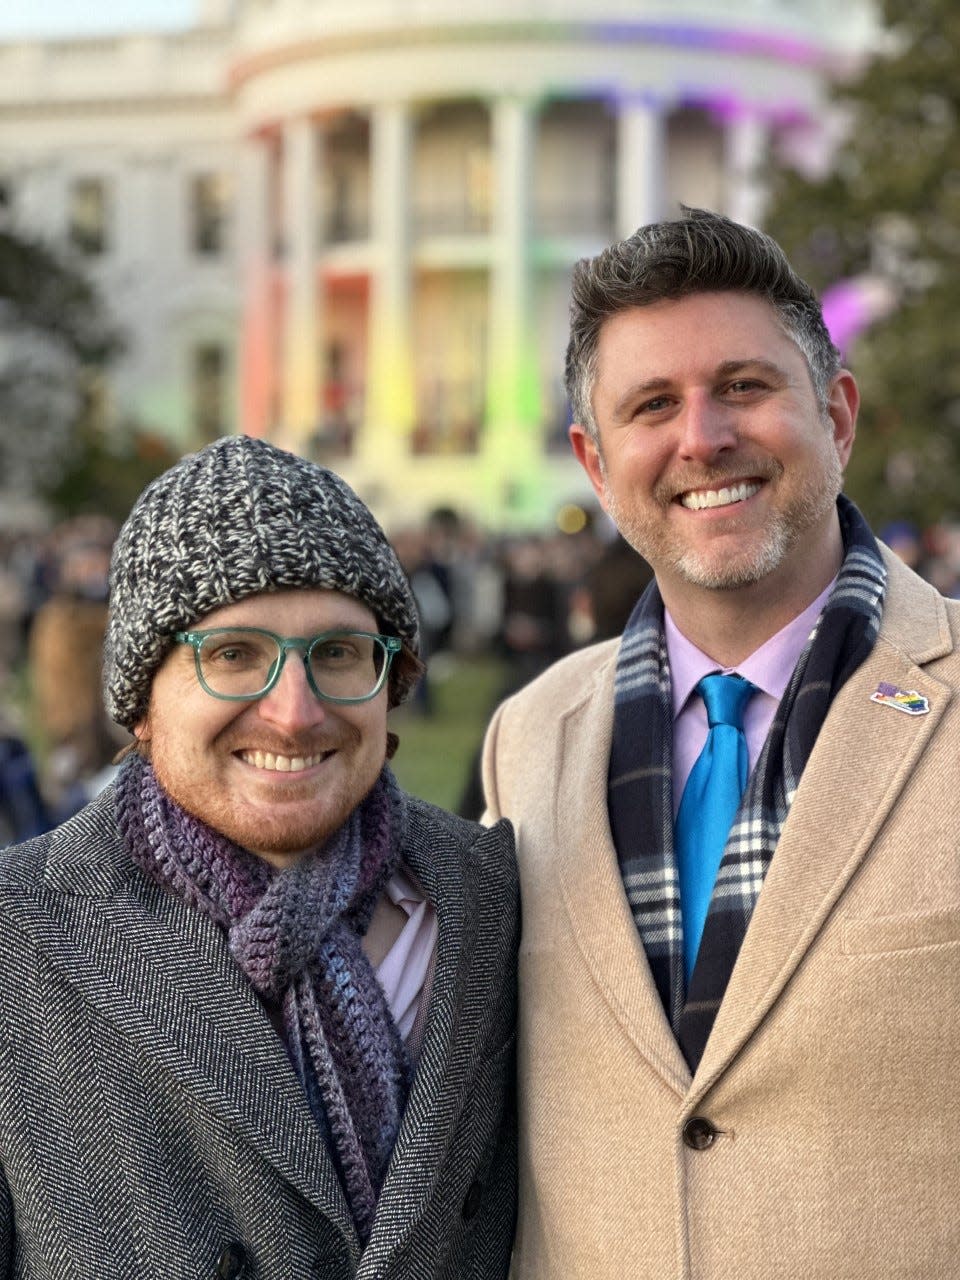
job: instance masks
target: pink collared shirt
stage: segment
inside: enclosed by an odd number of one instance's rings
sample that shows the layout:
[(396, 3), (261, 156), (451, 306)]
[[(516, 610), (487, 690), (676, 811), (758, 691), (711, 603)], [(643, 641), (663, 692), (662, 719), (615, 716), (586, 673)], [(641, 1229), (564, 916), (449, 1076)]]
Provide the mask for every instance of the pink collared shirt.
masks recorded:
[(739, 674), (752, 682), (760, 690), (748, 702), (744, 716), (744, 729), (748, 748), (750, 772), (755, 767), (777, 708), (797, 662), (833, 587), (832, 582), (807, 608), (734, 668), (721, 667), (680, 632), (670, 614), (665, 610), (665, 634), (671, 675), (674, 722), (673, 761), (673, 802), (675, 816), (689, 774), (705, 743), (708, 727), (705, 705), (694, 689), (701, 678), (709, 673)]
[(388, 1005), (403, 1038), (413, 1050), (417, 1050), (429, 1000), (438, 931), (436, 910), (407, 870), (401, 865), (388, 882), (384, 891), (394, 906), (403, 911), (408, 919), (376, 970), (376, 975), (385, 993)]

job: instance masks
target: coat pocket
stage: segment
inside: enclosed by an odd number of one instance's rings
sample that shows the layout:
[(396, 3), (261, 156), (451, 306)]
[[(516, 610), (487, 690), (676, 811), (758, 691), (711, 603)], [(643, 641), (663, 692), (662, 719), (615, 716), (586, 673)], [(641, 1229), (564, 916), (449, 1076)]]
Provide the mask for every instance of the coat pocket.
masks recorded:
[(846, 919), (842, 926), (842, 951), (849, 955), (861, 955), (878, 954), (960, 944), (960, 907), (921, 915), (903, 915), (867, 918)]

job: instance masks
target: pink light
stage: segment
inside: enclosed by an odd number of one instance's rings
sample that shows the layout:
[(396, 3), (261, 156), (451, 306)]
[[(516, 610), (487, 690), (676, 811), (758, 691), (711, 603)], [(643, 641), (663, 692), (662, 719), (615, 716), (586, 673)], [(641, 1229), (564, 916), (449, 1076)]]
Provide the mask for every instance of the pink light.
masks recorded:
[(840, 281), (827, 288), (822, 295), (821, 302), (824, 321), (834, 343), (844, 356), (857, 338), (876, 321), (889, 313), (895, 305), (896, 300), (889, 287), (879, 280), (868, 277), (857, 277)]

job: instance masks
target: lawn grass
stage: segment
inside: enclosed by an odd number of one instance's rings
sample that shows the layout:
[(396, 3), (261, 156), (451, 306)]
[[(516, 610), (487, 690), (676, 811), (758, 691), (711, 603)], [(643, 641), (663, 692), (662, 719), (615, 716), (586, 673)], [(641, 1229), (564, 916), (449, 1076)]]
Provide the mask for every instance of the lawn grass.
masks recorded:
[(413, 794), (449, 810), (458, 811), (465, 786), (474, 767), (485, 729), (505, 679), (504, 665), (491, 657), (451, 657), (442, 654), (431, 662), (429, 681), (431, 712), (425, 716), (415, 706), (399, 708), (390, 715), (390, 726), (400, 739), (400, 746), (392, 764), (400, 785)]

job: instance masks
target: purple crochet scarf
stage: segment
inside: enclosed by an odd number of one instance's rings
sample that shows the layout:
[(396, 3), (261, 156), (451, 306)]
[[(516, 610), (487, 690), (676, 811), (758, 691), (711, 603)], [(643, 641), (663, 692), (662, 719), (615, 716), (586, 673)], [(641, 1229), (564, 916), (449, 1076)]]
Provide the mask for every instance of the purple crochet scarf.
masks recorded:
[(379, 1195), (402, 1118), (411, 1076), (410, 1062), (383, 991), (361, 945), (379, 895), (398, 864), (403, 797), (386, 765), (374, 788), (319, 854), (281, 871), (234, 844), (177, 805), (161, 788), (149, 763), (133, 755), (125, 763), (116, 784), (119, 827), (131, 858), (147, 875), (225, 929), (233, 957), (263, 1000), (281, 1009), (287, 1049), (316, 1118), (328, 1135), (361, 1242), (368, 1241)]

